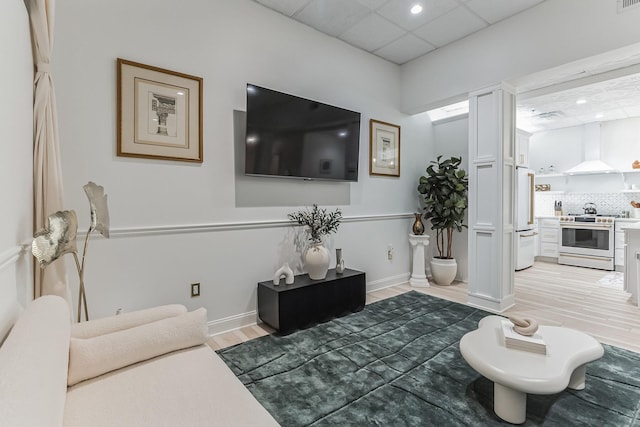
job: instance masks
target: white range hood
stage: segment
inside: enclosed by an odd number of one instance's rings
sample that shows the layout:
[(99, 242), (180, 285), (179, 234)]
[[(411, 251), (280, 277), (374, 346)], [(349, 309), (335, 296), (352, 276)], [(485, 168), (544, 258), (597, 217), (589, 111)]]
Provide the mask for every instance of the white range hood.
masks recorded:
[(585, 174), (608, 173), (618, 173), (619, 171), (604, 162), (600, 160), (601, 156), (601, 145), (600, 122), (584, 124), (584, 161), (564, 172), (570, 175)]

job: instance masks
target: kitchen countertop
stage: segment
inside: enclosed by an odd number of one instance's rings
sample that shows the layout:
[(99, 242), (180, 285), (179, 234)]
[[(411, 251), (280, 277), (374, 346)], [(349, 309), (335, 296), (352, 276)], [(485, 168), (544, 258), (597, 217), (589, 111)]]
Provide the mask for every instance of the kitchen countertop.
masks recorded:
[(622, 229), (623, 231), (627, 231), (640, 232), (640, 223), (630, 223), (629, 225), (625, 225)]
[(622, 230), (631, 230), (640, 231), (640, 220), (636, 219), (635, 220), (637, 221), (630, 222), (627, 218), (626, 224), (625, 224), (619, 228)]

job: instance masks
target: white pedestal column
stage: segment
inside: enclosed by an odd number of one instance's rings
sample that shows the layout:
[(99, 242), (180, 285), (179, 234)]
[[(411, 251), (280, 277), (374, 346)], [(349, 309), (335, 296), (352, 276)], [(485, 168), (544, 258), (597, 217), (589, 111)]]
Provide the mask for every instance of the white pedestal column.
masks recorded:
[(409, 234), (409, 239), (413, 252), (412, 273), (409, 281), (412, 287), (429, 287), (429, 283), (426, 275), (425, 266), (425, 248), (429, 243), (429, 235), (421, 235)]

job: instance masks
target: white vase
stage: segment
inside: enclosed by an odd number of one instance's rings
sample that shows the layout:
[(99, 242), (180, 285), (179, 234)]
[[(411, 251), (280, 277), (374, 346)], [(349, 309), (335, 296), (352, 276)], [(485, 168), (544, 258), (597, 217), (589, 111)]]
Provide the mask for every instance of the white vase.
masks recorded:
[(336, 265), (335, 270), (337, 274), (342, 274), (344, 271), (345, 266), (344, 261), (342, 257), (342, 249), (340, 248), (336, 248)]
[(449, 259), (433, 258), (430, 264), (431, 268), (431, 272), (434, 282), (439, 285), (450, 285), (455, 278), (457, 271), (457, 264), (455, 259)]
[(330, 255), (328, 249), (325, 248), (322, 243), (311, 243), (307, 249), (304, 256), (304, 263), (305, 269), (312, 280), (320, 280), (325, 278), (329, 267), (330, 259)]

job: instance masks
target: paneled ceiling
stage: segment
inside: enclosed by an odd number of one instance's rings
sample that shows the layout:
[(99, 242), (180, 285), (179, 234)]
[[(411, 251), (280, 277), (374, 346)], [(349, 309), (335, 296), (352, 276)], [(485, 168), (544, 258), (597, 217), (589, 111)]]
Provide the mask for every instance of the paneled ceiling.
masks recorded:
[[(397, 64), (403, 64), (436, 49), (458, 40), (543, 2), (545, 0), (253, 0), (263, 5), (297, 21), (312, 27), (321, 32)], [(411, 8), (417, 5), (422, 6), (422, 12), (415, 14), (411, 14)]]
[(540, 131), (575, 126), (598, 121), (606, 121), (636, 117), (640, 117), (640, 72), (620, 77), (614, 78), (530, 98), (518, 99), (517, 108), (517, 123), (518, 127), (533, 133)]

